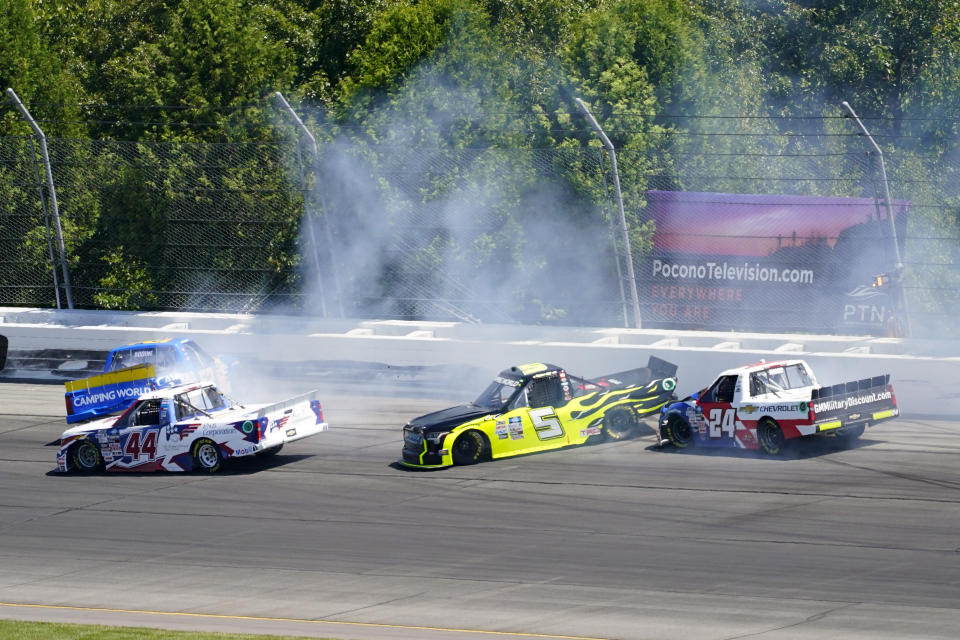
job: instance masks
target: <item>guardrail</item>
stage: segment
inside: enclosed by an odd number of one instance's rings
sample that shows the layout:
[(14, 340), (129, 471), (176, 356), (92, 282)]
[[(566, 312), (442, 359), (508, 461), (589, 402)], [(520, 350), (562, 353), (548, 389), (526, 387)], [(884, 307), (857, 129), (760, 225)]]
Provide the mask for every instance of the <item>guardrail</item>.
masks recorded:
[(822, 385), (890, 373), (898, 401), (905, 415), (956, 415), (960, 409), (960, 397), (955, 388), (960, 376), (960, 344), (858, 336), (810, 336), (787, 334), (748, 334), (717, 332), (676, 332), (660, 330), (462, 324), (451, 322), (351, 320), (320, 320), (301, 317), (229, 314), (118, 312), (32, 309), (0, 307), (0, 333), (8, 337), (10, 354), (50, 351), (104, 353), (115, 346), (141, 340), (168, 337), (193, 337), (208, 350), (280, 364), (344, 361), (402, 366), (465, 366), (492, 374), (511, 364), (542, 361), (560, 364), (577, 375), (593, 376), (643, 365), (651, 354), (678, 364), (681, 394), (706, 386), (720, 370), (764, 359), (803, 358), (812, 365)]

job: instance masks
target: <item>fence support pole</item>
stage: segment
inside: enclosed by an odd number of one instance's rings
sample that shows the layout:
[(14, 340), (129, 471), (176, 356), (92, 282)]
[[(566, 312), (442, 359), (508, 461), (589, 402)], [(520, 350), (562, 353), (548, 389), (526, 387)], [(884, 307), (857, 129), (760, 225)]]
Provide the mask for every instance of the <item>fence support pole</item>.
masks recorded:
[(881, 149), (865, 126), (847, 101), (843, 101), (841, 104), (855, 122), (861, 131), (862, 135), (866, 137), (879, 158), (884, 196), (884, 202), (888, 219), (896, 264), (895, 268), (897, 272), (897, 285), (899, 289), (900, 299), (903, 309), (906, 328), (906, 335), (910, 336), (910, 318), (906, 296), (903, 291), (902, 281), (904, 267), (899, 248), (898, 236), (893, 213), (883, 153)]
[(62, 308), (59, 278), (57, 274), (57, 261), (53, 241), (53, 235), (51, 232), (51, 217), (46, 202), (46, 196), (44, 192), (44, 181), (40, 173), (40, 167), (35, 163), (36, 155), (36, 148), (32, 137), (30, 143), (34, 161), (34, 165), (39, 195), (43, 212), (45, 225), (49, 257), (54, 283), (54, 290), (57, 310)]
[(66, 257), (66, 252), (52, 172), (45, 135), (12, 88), (7, 88), (7, 94), (39, 139), (41, 154), (45, 170), (46, 183), (49, 196), (50, 207), (54, 220), (59, 251), (59, 260), (62, 271), (68, 309), (73, 309), (72, 288)]
[(603, 179), (604, 191), (607, 198), (606, 204), (610, 227), (611, 237), (614, 242), (614, 246), (616, 255), (616, 267), (623, 320), (623, 325), (626, 329), (630, 326), (629, 319), (629, 313), (626, 293), (624, 283), (623, 267), (621, 263), (622, 256), (617, 239), (618, 229), (617, 223), (613, 214), (610, 210), (610, 192), (607, 179), (606, 171), (604, 167), (604, 157), (603, 150), (598, 150), (598, 158), (600, 162), (601, 175)]
[(610, 156), (612, 172), (619, 217), (619, 229), (623, 246), (626, 253), (626, 269), (629, 282), (629, 293), (634, 316), (634, 328), (641, 328), (641, 317), (635, 272), (632, 253), (626, 221), (615, 149), (612, 143), (606, 135), (584, 102), (579, 98), (574, 99), (587, 118), (591, 125), (597, 133)]
[[(333, 249), (334, 245), (331, 231), (326, 216), (328, 212), (324, 210), (319, 217), (325, 237), (334, 286), (339, 317), (343, 318), (344, 314), (339, 276)], [(305, 135), (310, 144), (313, 159), (312, 166), (312, 171), (316, 179), (319, 162), (319, 151), (315, 138), (281, 93), (277, 91), (274, 95), (282, 107), (291, 117), (300, 131)], [(314, 236), (313, 224), (308, 224), (308, 230), (314, 250), (314, 260), (320, 277), (320, 261), (317, 252), (317, 244)], [(321, 285), (321, 301), (324, 316), (326, 316), (326, 295)]]

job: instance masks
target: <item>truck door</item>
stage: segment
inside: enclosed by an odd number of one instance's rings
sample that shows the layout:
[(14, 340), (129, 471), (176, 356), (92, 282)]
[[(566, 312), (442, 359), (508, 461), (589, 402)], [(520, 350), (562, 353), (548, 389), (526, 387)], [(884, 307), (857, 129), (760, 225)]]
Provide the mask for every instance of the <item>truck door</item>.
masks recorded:
[(530, 408), (529, 415), (537, 437), (542, 441), (562, 437), (565, 433), (556, 412), (556, 407), (563, 405), (565, 401), (560, 379), (556, 371), (551, 375), (533, 379), (526, 385), (525, 392), (528, 404)]
[(163, 420), (165, 415), (169, 415), (164, 408), (164, 401), (160, 399), (148, 399), (140, 402), (138, 406), (123, 418), (124, 423), (121, 430), (121, 436), (123, 459), (123, 466), (132, 468), (155, 461), (162, 456), (158, 449), (160, 441), (161, 432), (164, 427)]
[(701, 440), (708, 444), (722, 446), (735, 446), (736, 418), (735, 398), (738, 394), (738, 383), (739, 375), (722, 375), (701, 395), (697, 402), (697, 409), (702, 419), (695, 428), (704, 430), (700, 433)]

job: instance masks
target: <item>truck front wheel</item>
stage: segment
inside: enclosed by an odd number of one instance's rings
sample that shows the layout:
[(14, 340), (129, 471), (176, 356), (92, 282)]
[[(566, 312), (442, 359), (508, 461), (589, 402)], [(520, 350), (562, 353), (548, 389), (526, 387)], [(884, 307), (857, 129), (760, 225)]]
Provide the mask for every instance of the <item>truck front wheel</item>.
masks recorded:
[(85, 438), (75, 445), (70, 451), (74, 468), (81, 473), (90, 473), (103, 470), (104, 466), (103, 458), (97, 445)]
[(677, 448), (687, 448), (693, 445), (693, 432), (691, 426), (685, 419), (675, 416), (669, 419), (665, 428), (665, 434), (668, 440)]
[(770, 418), (764, 418), (760, 420), (757, 429), (757, 438), (763, 451), (769, 455), (779, 455), (783, 450), (785, 443), (785, 439), (782, 430), (776, 421)]
[(451, 449), (452, 458), (455, 465), (468, 465), (477, 463), (483, 458), (486, 448), (486, 441), (484, 437), (480, 432), (473, 430), (469, 430), (456, 438)]

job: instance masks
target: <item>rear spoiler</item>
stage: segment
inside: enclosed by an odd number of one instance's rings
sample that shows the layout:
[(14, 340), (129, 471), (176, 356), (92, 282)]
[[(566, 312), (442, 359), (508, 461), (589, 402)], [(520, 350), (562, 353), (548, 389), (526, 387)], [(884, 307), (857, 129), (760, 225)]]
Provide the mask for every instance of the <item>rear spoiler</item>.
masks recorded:
[(125, 409), (140, 396), (157, 388), (155, 365), (149, 364), (141, 364), (78, 380), (65, 382), (66, 423), (73, 423), (119, 412)]
[(282, 415), (287, 409), (291, 409), (295, 406), (305, 402), (311, 402), (316, 400), (318, 392), (315, 390), (291, 398), (261, 407), (257, 413), (257, 418), (269, 417), (272, 415)]
[(812, 400), (828, 399), (837, 396), (867, 391), (879, 387), (889, 387), (890, 373), (878, 376), (824, 387), (816, 388), (812, 391)]
[(647, 366), (611, 374), (592, 381), (603, 386), (614, 385), (644, 385), (654, 380), (675, 377), (679, 366), (652, 355), (648, 359)]
[(868, 378), (815, 389), (811, 393), (811, 407), (819, 431), (834, 429), (860, 424), (872, 424), (898, 416), (899, 411), (890, 381), (890, 374)]
[(261, 407), (257, 412), (257, 422), (261, 425), (260, 437), (262, 443), (264, 439), (272, 440), (274, 444), (293, 441), (327, 429), (320, 403), (317, 399), (318, 392), (314, 390), (285, 400)]

